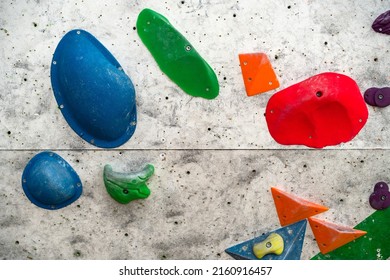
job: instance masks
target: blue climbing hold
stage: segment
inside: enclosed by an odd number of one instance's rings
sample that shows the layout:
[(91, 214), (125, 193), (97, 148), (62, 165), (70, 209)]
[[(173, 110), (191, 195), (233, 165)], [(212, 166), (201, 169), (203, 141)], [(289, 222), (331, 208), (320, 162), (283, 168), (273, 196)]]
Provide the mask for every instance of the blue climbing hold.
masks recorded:
[(72, 167), (61, 157), (57, 154), (49, 151), (45, 151), (34, 156), (27, 164), (22, 175), (22, 187), (28, 199), (34, 204), (42, 208), (52, 210), (59, 209), (69, 205), (79, 198), (82, 192), (82, 185), (78, 175)]
[(299, 260), (301, 255), (303, 244), (304, 239), (306, 230), (307, 221), (306, 219), (298, 222), (285, 227), (280, 228), (274, 231), (262, 235), (255, 238), (236, 245), (229, 248), (224, 251), (235, 259), (242, 260), (260, 260), (255, 255), (253, 251), (253, 246), (262, 242), (268, 238), (273, 232), (281, 236), (284, 242), (284, 248), (282, 254), (268, 254), (262, 257), (261, 260)]
[(102, 148), (113, 148), (122, 145), (132, 137), (136, 127), (136, 104), (134, 87), (130, 79), (125, 73), (119, 63), (107, 49), (91, 34), (83, 30), (72, 30), (63, 37), (56, 48), (51, 65), (51, 81), (54, 94), (59, 107), (64, 117), (72, 129), (82, 138), (89, 143)]

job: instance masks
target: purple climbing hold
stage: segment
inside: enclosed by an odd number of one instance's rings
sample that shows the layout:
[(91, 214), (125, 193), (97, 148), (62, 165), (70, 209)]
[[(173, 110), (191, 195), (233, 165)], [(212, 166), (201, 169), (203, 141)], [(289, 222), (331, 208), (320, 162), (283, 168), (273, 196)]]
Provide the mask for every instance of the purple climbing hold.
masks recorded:
[(385, 34), (390, 35), (390, 10), (387, 11), (380, 15), (376, 18), (372, 25), (372, 27), (376, 32)]
[(385, 107), (389, 105), (390, 105), (390, 87), (378, 88), (373, 87), (366, 90), (364, 94), (364, 98), (366, 103), (372, 106), (381, 107)]
[(367, 89), (364, 94), (364, 99), (366, 103), (372, 106), (376, 106), (375, 99), (375, 94), (379, 89), (380, 88), (373, 87), (368, 89)]
[(388, 208), (390, 205), (390, 194), (388, 185), (384, 182), (379, 182), (374, 186), (374, 191), (370, 196), (369, 200), (371, 207), (377, 210), (382, 210)]

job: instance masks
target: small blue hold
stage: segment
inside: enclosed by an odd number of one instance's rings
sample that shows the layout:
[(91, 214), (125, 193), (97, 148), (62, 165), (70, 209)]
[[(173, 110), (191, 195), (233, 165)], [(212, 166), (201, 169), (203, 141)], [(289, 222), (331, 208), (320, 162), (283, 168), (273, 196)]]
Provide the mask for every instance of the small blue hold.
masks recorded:
[(69, 205), (78, 199), (82, 193), (82, 184), (75, 170), (60, 156), (50, 151), (45, 151), (36, 155), (29, 161), (24, 170), (22, 176), (22, 186), (25, 193), (29, 200), (34, 204), (42, 208), (52, 210), (59, 209)]

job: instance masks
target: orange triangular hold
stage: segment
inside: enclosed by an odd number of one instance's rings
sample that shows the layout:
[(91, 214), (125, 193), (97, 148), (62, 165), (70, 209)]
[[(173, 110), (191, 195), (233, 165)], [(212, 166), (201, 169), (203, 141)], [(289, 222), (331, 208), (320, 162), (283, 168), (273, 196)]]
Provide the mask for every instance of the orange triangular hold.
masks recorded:
[(312, 230), (317, 242), (319, 248), (322, 254), (325, 254), (334, 250), (362, 236), (366, 234), (367, 232), (355, 229), (341, 225), (334, 224), (326, 221), (320, 220), (312, 217), (308, 219)]
[(251, 96), (272, 90), (279, 87), (279, 82), (270, 62), (266, 54), (262, 53), (249, 53), (247, 54), (239, 54), (240, 64), (247, 95)]
[(271, 190), (277, 212), (281, 226), (285, 226), (318, 214), (324, 212), (328, 210), (328, 208), (324, 206), (310, 202), (294, 195), (284, 192), (276, 188), (271, 187)]

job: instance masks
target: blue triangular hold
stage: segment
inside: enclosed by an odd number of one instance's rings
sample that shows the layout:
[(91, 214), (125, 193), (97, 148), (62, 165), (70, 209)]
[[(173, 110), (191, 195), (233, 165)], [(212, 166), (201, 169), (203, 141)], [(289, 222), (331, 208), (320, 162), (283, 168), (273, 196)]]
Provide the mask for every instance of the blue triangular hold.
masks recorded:
[(306, 230), (307, 221), (306, 219), (295, 223), (278, 229), (262, 235), (255, 238), (236, 245), (229, 248), (224, 251), (235, 259), (242, 260), (259, 260), (253, 253), (253, 246), (258, 243), (264, 240), (272, 233), (277, 233), (283, 238), (284, 242), (284, 250), (281, 255), (271, 254), (266, 255), (260, 260), (299, 260), (301, 255), (303, 244), (304, 239)]

